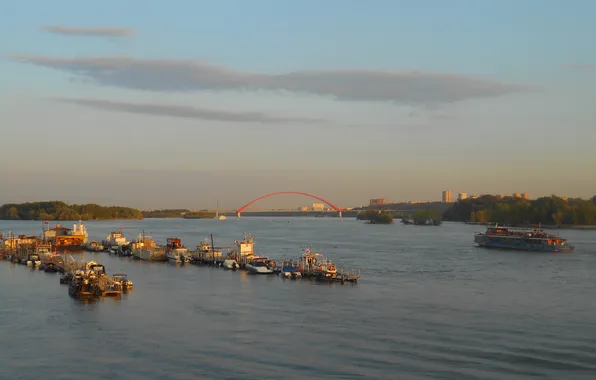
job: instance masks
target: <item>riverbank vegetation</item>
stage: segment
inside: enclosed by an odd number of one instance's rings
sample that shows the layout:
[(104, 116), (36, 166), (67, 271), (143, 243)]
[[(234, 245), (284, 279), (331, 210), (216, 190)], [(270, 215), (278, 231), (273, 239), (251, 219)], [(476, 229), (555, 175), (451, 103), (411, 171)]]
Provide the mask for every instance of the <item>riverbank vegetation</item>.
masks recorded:
[(143, 219), (142, 211), (132, 208), (116, 206), (101, 206), (96, 204), (70, 205), (61, 201), (48, 201), (46, 202), (32, 202), (17, 204), (7, 204), (0, 206), (0, 219), (5, 220), (99, 220), (122, 219)]
[(441, 213), (437, 210), (431, 209), (421, 210), (415, 212), (412, 216), (412, 220), (414, 224), (419, 225), (441, 225), (442, 221)]
[(143, 211), (143, 218), (180, 218), (185, 214), (190, 212), (190, 210), (184, 209), (165, 209), (161, 210), (157, 210)]
[(203, 211), (200, 211), (196, 212), (189, 212), (184, 214), (182, 218), (189, 219), (210, 219), (214, 218), (216, 214), (213, 212)]
[(556, 196), (544, 197), (533, 200), (511, 197), (499, 197), (491, 195), (485, 195), (478, 198), (461, 200), (456, 202), (443, 213), (443, 220), (483, 223), (495, 223), (520, 226), (529, 224), (558, 225), (596, 225), (596, 195), (590, 199), (571, 198), (567, 199)]
[(392, 214), (390, 212), (381, 210), (365, 210), (367, 211), (362, 211), (357, 214), (357, 220), (363, 220), (371, 224), (392, 224), (394, 219)]

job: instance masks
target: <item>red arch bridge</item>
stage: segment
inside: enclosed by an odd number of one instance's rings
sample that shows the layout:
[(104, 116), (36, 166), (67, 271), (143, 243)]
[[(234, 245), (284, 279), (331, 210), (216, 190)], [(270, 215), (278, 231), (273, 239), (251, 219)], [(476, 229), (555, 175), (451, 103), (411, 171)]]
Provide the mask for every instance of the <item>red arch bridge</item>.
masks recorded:
[(309, 197), (320, 201), (326, 204), (333, 209), (338, 212), (340, 217), (342, 216), (342, 208), (337, 206), (323, 198), (319, 197), (315, 195), (303, 192), (289, 191), (285, 191), (281, 192), (276, 192), (264, 195), (251, 201), (243, 206), (236, 210), (238, 218), (240, 217), (242, 212), (248, 207), (257, 202), (263, 199), (278, 195), (290, 194), (295, 195), (301, 195)]

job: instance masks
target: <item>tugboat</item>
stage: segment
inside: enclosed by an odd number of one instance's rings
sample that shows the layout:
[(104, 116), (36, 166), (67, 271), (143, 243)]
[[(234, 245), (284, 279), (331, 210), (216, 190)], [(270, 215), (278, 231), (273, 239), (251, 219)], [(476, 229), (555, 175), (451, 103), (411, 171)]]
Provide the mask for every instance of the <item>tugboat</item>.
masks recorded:
[(169, 261), (179, 263), (191, 263), (191, 257), (189, 253), (187, 248), (182, 245), (179, 238), (168, 238), (166, 248), (166, 256)]
[(155, 261), (167, 261), (167, 258), (164, 246), (157, 246), (155, 242), (150, 235), (141, 232), (137, 237), (137, 238), (132, 244), (132, 254), (133, 258), (142, 260)]
[(498, 224), (493, 227), (488, 227), (484, 233), (476, 233), (474, 237), (474, 241), (479, 247), (506, 249), (530, 251), (553, 252), (574, 252), (575, 248), (564, 239), (556, 235), (550, 234), (541, 229), (515, 228), (509, 228), (499, 227)]

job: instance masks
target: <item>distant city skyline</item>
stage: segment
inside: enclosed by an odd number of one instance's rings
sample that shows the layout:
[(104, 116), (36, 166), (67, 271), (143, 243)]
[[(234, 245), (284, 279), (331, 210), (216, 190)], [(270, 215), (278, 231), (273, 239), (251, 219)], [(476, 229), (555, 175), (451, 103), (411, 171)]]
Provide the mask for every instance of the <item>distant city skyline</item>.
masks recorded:
[[(347, 208), (368, 203), (374, 196), (394, 201), (436, 200), (442, 190), (451, 189), (453, 201), (459, 192), (510, 194), (523, 190), (536, 197), (554, 194), (589, 199), (596, 190), (594, 142), (596, 135), (593, 100), (596, 96), (596, 51), (590, 47), (596, 2), (579, 0), (572, 4), (551, 0), (483, 2), (463, 0), (456, 5), (441, 0), (356, 2), (307, 0), (278, 2), (264, 0), (203, 2), (180, 0), (154, 3), (110, 0), (85, 2), (24, 0), (11, 4), (11, 16), (0, 24), (0, 45), (4, 56), (0, 63), (0, 113), (4, 127), (0, 142), (0, 204), (49, 200), (149, 208), (215, 208), (218, 199), (221, 208), (232, 209), (266, 193), (293, 190), (315, 194)], [(307, 202), (292, 195), (263, 200), (262, 207), (288, 207)]]

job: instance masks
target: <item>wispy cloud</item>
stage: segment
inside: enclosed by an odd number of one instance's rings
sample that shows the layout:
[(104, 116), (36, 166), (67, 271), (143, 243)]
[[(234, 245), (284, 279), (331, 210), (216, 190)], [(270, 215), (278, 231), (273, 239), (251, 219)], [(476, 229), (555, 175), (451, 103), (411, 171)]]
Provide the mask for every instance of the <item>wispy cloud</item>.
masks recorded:
[(519, 92), (529, 91), (534, 88), (528, 85), (503, 83), (484, 78), (461, 75), (423, 72), (416, 71), (402, 72), (363, 70), (300, 71), (276, 75), (238, 71), (194, 61), (158, 59), (143, 59), (128, 57), (97, 57), (67, 58), (43, 56), (12, 56), (13, 60), (63, 71), (94, 82), (101, 85), (140, 90), (169, 92), (215, 90), (249, 90), (253, 91), (266, 90), (329, 96), (340, 100), (390, 102), (398, 104), (430, 107), (438, 105), (471, 99), (488, 98)]
[(272, 123), (307, 122), (312, 123), (324, 121), (317, 119), (294, 117), (287, 117), (275, 116), (257, 112), (236, 112), (207, 109), (188, 106), (132, 103), (119, 101), (83, 98), (52, 98), (52, 100), (85, 106), (108, 111), (122, 112), (160, 116), (175, 117), (216, 121), (239, 122)]
[(42, 29), (49, 32), (57, 34), (72, 36), (93, 36), (116, 37), (126, 37), (134, 35), (134, 30), (126, 28), (114, 27), (79, 27), (57, 26), (43, 26)]
[(578, 70), (583, 71), (596, 71), (596, 64), (568, 64), (563, 66), (564, 67), (568, 69)]
[(163, 177), (165, 175), (181, 176), (206, 177), (212, 177), (213, 173), (208, 171), (202, 170), (180, 169), (150, 169), (133, 168), (129, 169), (123, 169), (119, 171), (121, 173), (125, 175), (153, 176)]

